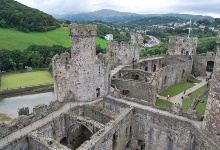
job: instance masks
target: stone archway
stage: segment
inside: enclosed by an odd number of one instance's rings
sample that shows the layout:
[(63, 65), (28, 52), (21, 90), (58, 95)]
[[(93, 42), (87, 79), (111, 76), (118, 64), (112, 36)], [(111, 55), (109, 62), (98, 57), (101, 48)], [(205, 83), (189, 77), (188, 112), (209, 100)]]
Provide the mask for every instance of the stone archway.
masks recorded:
[(60, 143), (74, 150), (78, 148), (79, 147), (81, 147), (79, 146), (85, 142), (85, 141), (90, 140), (90, 138), (93, 134), (93, 132), (88, 128), (84, 125), (79, 123), (74, 123), (76, 124), (73, 124), (66, 130), (67, 136), (62, 139), (61, 139)]

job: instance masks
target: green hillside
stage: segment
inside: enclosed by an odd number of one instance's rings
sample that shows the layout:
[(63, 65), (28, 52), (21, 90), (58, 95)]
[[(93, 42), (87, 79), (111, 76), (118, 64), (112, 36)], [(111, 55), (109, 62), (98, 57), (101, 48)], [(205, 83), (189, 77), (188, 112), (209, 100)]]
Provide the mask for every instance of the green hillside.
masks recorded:
[[(61, 45), (65, 47), (70, 47), (70, 43), (69, 34), (68, 28), (63, 28), (65, 27), (61, 28), (58, 28), (58, 29), (46, 32), (38, 32), (26, 33), (18, 31), (14, 29), (10, 29), (0, 28), (0, 49), (4, 49), (13, 50), (15, 49), (22, 50), (26, 49), (27, 47), (34, 44), (37, 45), (45, 45), (49, 46), (54, 45)], [(106, 48), (106, 45), (107, 41), (99, 38), (97, 38), (97, 43), (98, 45), (99, 43), (102, 48)]]
[(0, 3), (0, 27), (9, 28), (15, 28), (21, 31), (28, 32), (32, 32), (36, 31), (39, 32), (53, 30), (60, 27), (59, 21), (52, 17), (52, 16), (45, 13), (36, 9), (29, 7), (18, 2), (13, 0), (1, 0)]

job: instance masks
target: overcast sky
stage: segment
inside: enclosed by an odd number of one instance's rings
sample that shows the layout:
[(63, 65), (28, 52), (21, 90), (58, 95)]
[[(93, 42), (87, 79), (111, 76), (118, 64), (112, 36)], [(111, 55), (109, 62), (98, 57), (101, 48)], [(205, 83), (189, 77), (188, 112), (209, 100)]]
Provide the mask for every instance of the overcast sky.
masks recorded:
[(220, 0), (15, 0), (33, 8), (36, 8), (50, 14), (61, 14), (70, 13), (89, 12), (98, 10), (103, 9), (111, 9), (123, 12), (131, 12), (140, 14), (144, 14), (179, 13), (183, 13), (192, 14), (207, 15), (215, 17), (220, 19)]

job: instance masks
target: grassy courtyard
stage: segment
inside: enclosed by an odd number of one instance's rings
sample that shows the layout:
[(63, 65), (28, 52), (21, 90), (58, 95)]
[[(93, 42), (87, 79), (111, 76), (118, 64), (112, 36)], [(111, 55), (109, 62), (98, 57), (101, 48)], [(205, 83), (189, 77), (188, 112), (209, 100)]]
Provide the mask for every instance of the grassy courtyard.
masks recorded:
[(12, 73), (6, 74), (2, 76), (2, 81), (1, 90), (9, 88), (14, 88), (28, 86), (41, 84), (50, 83), (54, 82), (52, 77), (47, 70), (40, 70), (42, 71), (37, 71), (21, 73)]
[[(205, 84), (204, 86), (191, 93), (190, 98), (186, 99), (185, 98), (182, 102), (182, 108), (184, 112), (188, 112), (187, 111), (189, 108), (194, 99), (195, 99), (207, 89), (207, 87)], [(206, 105), (206, 103), (198, 103), (196, 107), (196, 110), (199, 114), (203, 115), (205, 111)]]
[(173, 103), (169, 101), (165, 100), (157, 99), (155, 105), (159, 107), (166, 108), (170, 109), (172, 107)]
[(168, 96), (172, 97), (174, 96), (177, 95), (185, 90), (186, 90), (194, 86), (194, 84), (189, 82), (184, 82), (177, 84), (169, 87), (160, 93), (159, 94), (159, 95), (164, 96), (170, 95)]
[(200, 99), (204, 101), (204, 103), (197, 103), (196, 110), (200, 115), (204, 115), (205, 114), (206, 104), (206, 103), (208, 99), (207, 97), (203, 97)]

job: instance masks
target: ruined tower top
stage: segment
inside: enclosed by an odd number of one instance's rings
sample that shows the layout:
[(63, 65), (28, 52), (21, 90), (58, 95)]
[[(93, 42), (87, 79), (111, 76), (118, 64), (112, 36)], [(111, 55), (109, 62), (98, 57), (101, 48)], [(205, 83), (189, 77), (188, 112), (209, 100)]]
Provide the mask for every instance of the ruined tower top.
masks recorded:
[(170, 36), (169, 39), (169, 47), (167, 53), (170, 55), (196, 55), (197, 41), (199, 39), (195, 38), (180, 37), (174, 36)]
[(97, 31), (97, 27), (96, 25), (86, 24), (78, 24), (72, 23), (74, 24), (70, 24), (69, 27), (70, 32), (70, 36), (85, 36), (83, 37), (92, 36), (96, 36), (97, 32), (95, 31)]

